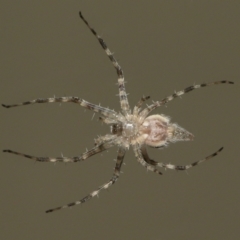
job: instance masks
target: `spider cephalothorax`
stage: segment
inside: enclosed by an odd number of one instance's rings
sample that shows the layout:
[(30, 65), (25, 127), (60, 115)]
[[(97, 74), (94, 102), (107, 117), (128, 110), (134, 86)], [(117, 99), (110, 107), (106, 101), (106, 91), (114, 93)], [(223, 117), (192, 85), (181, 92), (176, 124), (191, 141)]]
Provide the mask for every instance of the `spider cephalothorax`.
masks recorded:
[(80, 17), (98, 40), (104, 50), (115, 68), (118, 76), (118, 85), (121, 109), (121, 113), (90, 103), (77, 97), (56, 97), (44, 99), (36, 99), (18, 104), (8, 105), (2, 104), (3, 107), (9, 108), (24, 105), (39, 103), (70, 102), (78, 104), (85, 108), (100, 114), (101, 121), (110, 125), (110, 133), (95, 139), (95, 146), (90, 150), (76, 157), (37, 157), (10, 150), (2, 150), (5, 152), (11, 153), (42, 162), (77, 162), (82, 161), (94, 155), (114, 146), (118, 146), (118, 151), (115, 169), (112, 178), (106, 183), (99, 187), (99, 188), (80, 200), (63, 206), (47, 210), (46, 212), (51, 212), (83, 203), (95, 196), (103, 189), (106, 189), (116, 182), (119, 177), (120, 171), (126, 151), (132, 146), (135, 156), (139, 163), (149, 170), (158, 174), (162, 174), (157, 167), (178, 170), (185, 170), (197, 165), (217, 155), (223, 148), (203, 159), (188, 165), (183, 166), (179, 166), (171, 164), (160, 163), (150, 159), (147, 152), (146, 145), (158, 148), (163, 147), (172, 142), (193, 140), (193, 135), (176, 124), (170, 122), (170, 118), (163, 115), (149, 115), (151, 111), (166, 104), (170, 101), (182, 95), (195, 89), (218, 84), (232, 84), (234, 83), (226, 80), (190, 86), (167, 97), (148, 106), (142, 110), (141, 106), (149, 97), (142, 97), (131, 112), (126, 92), (123, 71), (111, 52), (103, 40), (87, 22), (80, 12)]

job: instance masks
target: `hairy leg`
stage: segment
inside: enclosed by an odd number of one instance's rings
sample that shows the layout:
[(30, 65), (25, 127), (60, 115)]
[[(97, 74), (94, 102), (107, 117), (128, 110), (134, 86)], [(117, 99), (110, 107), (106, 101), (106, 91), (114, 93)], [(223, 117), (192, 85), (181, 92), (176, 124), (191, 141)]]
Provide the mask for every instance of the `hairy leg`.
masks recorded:
[(133, 148), (135, 156), (140, 164), (149, 170), (156, 173), (160, 175), (162, 175), (162, 173), (154, 166), (152, 165), (156, 163), (158, 163), (154, 161), (149, 158), (147, 154), (146, 156), (146, 151), (145, 153), (143, 146), (141, 149), (140, 146), (137, 144), (133, 146)]
[(86, 159), (111, 147), (114, 145), (113, 140), (111, 140), (111, 141), (103, 143), (94, 147), (90, 150), (86, 152), (79, 156), (73, 157), (37, 157), (30, 155), (14, 151), (7, 149), (2, 151), (5, 152), (10, 153), (28, 158), (36, 161), (43, 162), (66, 162), (64, 163), (75, 162), (83, 161)]
[(67, 96), (69, 97), (62, 97), (44, 98), (40, 98), (16, 104), (6, 105), (7, 104), (2, 104), (3, 107), (8, 108), (20, 106), (23, 106), (38, 103), (64, 103), (69, 102), (76, 103), (85, 108), (101, 114), (107, 117), (109, 117), (115, 119), (117, 118), (118, 114), (113, 110), (96, 105), (84, 100), (77, 97)]
[(186, 170), (193, 167), (198, 165), (214, 157), (220, 153), (223, 149), (223, 147), (221, 147), (221, 148), (212, 154), (208, 156), (203, 159), (200, 160), (187, 165), (177, 165), (161, 163), (157, 162), (157, 165), (156, 166), (168, 169), (175, 170)]
[(158, 107), (160, 107), (166, 104), (170, 101), (171, 101), (176, 98), (181, 96), (195, 89), (196, 89), (208, 86), (222, 84), (234, 84), (234, 83), (230, 81), (222, 80), (223, 81), (218, 81), (209, 83), (205, 83), (197, 85), (193, 85), (188, 87), (183, 90), (177, 92), (165, 98), (160, 101), (158, 101), (154, 102), (154, 103), (143, 110), (140, 114), (140, 116), (142, 116), (144, 118), (152, 111)]
[(107, 46), (103, 39), (99, 36), (96, 32), (89, 24), (83, 16), (81, 12), (79, 12), (80, 17), (91, 31), (95, 36), (98, 40), (100, 44), (106, 53), (113, 65), (116, 70), (118, 77), (118, 86), (119, 90), (120, 104), (124, 115), (132, 113), (131, 112), (129, 104), (125, 87), (124, 76), (123, 71), (121, 67), (117, 61), (114, 57), (113, 54)]
[(125, 153), (125, 149), (123, 148), (119, 148), (117, 158), (117, 160), (113, 176), (112, 177), (109, 181), (101, 186), (96, 190), (92, 192), (80, 200), (55, 208), (47, 210), (46, 213), (54, 212), (55, 211), (70, 207), (77, 205), (82, 204), (89, 200), (95, 196), (97, 196), (102, 189), (106, 189), (108, 188), (116, 182), (119, 177), (120, 173), (120, 171), (123, 161)]

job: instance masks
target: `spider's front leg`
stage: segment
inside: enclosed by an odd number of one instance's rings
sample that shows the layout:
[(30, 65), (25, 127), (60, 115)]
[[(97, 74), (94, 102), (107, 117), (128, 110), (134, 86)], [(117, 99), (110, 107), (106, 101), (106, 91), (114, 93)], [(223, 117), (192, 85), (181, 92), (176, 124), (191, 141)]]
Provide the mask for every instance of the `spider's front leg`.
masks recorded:
[(37, 157), (30, 155), (14, 151), (6, 149), (7, 150), (3, 150), (3, 152), (11, 153), (14, 154), (28, 158), (36, 161), (43, 162), (66, 162), (64, 163), (75, 162), (83, 161), (86, 159), (111, 147), (115, 144), (113, 143), (114, 139), (113, 138), (107, 142), (101, 144), (94, 147), (90, 150), (84, 153), (80, 156), (74, 157), (54, 157), (56, 158), (48, 157)]
[(118, 150), (117, 161), (115, 167), (114, 173), (111, 179), (106, 183), (101, 186), (96, 190), (92, 192), (80, 200), (55, 208), (47, 210), (46, 213), (54, 212), (55, 211), (74, 206), (80, 204), (82, 204), (89, 200), (95, 196), (97, 196), (102, 189), (107, 189), (116, 182), (119, 177), (120, 173), (120, 171), (123, 161), (126, 149), (120, 147)]
[(19, 106), (23, 106), (38, 103), (65, 103), (67, 102), (76, 103), (85, 108), (101, 114), (106, 117), (111, 117), (109, 118), (115, 119), (119, 116), (118, 115), (114, 110), (111, 110), (107, 108), (102, 107), (98, 105), (93, 104), (85, 100), (78, 97), (68, 96), (66, 97), (62, 97), (44, 98), (40, 98), (16, 104), (6, 105), (7, 104), (2, 104), (2, 106), (6, 108), (10, 108)]
[(22, 102), (17, 104), (5, 105), (7, 104), (2, 104), (2, 106), (6, 108), (10, 108), (20, 106), (28, 105), (38, 103), (56, 103), (54, 102), (63, 103), (68, 102), (77, 103), (81, 105), (81, 104), (85, 106), (87, 109), (87, 105), (91, 105), (91, 104), (82, 99), (77, 98), (79, 97), (68, 96), (66, 97), (60, 97), (44, 98), (40, 98), (28, 101)]
[(123, 71), (121, 67), (115, 58), (114, 58), (113, 54), (107, 46), (103, 39), (99, 36), (95, 30), (91, 27), (87, 21), (83, 16), (81, 12), (79, 12), (79, 16), (94, 35), (97, 39), (112, 63), (114, 67), (116, 70), (118, 77), (118, 81), (119, 95), (121, 108), (125, 116), (131, 113), (126, 91), (125, 86), (124, 76)]

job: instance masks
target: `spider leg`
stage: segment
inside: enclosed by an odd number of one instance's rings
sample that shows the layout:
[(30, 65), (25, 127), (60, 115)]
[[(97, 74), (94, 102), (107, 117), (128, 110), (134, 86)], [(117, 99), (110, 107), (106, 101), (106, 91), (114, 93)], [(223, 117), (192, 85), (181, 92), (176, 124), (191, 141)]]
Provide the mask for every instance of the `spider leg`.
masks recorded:
[(76, 162), (83, 161), (88, 158), (109, 148), (113, 146), (114, 145), (113, 141), (108, 141), (110, 142), (103, 143), (92, 148), (91, 150), (87, 151), (80, 156), (74, 157), (58, 157), (52, 158), (54, 157), (37, 157), (30, 155), (14, 151), (6, 149), (7, 150), (3, 150), (3, 152), (6, 152), (14, 154), (28, 158), (36, 161), (43, 162), (65, 162), (63, 163)]
[(154, 102), (154, 103), (143, 110), (140, 114), (140, 116), (144, 117), (144, 118), (152, 111), (158, 107), (160, 107), (164, 105), (170, 101), (193, 90), (196, 89), (208, 86), (220, 84), (233, 84), (235, 83), (230, 81), (224, 80), (220, 81), (213, 82), (200, 84), (198, 85), (193, 85), (186, 88), (171, 95), (165, 98), (160, 101), (158, 101)]
[(96, 146), (99, 146), (105, 143), (116, 139), (117, 141), (117, 136), (112, 134), (107, 134), (103, 136), (99, 136), (95, 139), (94, 140)]
[(95, 36), (98, 40), (100, 44), (106, 53), (113, 65), (116, 70), (118, 77), (118, 86), (119, 90), (120, 104), (124, 115), (130, 114), (131, 112), (127, 96), (125, 86), (123, 70), (122, 71), (121, 67), (117, 61), (114, 57), (113, 54), (107, 46), (103, 39), (99, 36), (96, 32), (89, 24), (83, 16), (81, 12), (79, 12), (80, 17), (91, 31)]
[(133, 115), (136, 115), (136, 117), (141, 109), (142, 104), (151, 97), (149, 96), (145, 96), (147, 97), (143, 96), (139, 101), (135, 107), (134, 107), (133, 111)]
[(99, 117), (99, 120), (104, 123), (109, 124), (117, 124), (120, 122), (115, 119), (110, 118), (102, 115), (102, 116)]
[(157, 162), (152, 159), (150, 159), (149, 154), (148, 156), (147, 150), (145, 145), (144, 144), (141, 148), (141, 152), (144, 159), (147, 163), (153, 166), (157, 166), (158, 162)]
[(157, 162), (153, 161), (155, 160), (150, 159), (146, 151), (145, 147), (141, 147), (141, 149), (137, 144), (133, 146), (133, 151), (134, 149), (135, 156), (140, 164), (145, 167), (149, 170), (156, 173), (160, 175), (162, 175), (162, 173), (154, 166), (157, 166)]
[(111, 179), (106, 183), (101, 186), (96, 190), (92, 192), (80, 200), (55, 208), (47, 210), (46, 213), (48, 213), (65, 208), (71, 207), (80, 204), (82, 204), (89, 200), (95, 196), (99, 194), (99, 193), (102, 189), (106, 189), (108, 188), (116, 182), (119, 177), (120, 173), (120, 171), (123, 161), (125, 153), (126, 150), (123, 148), (119, 148), (118, 150), (117, 161), (115, 167), (114, 173)]
[(212, 154), (206, 157), (205, 158), (190, 164), (181, 166), (177, 165), (170, 164), (158, 163), (157, 164), (158, 167), (161, 167), (174, 170), (186, 170), (193, 167), (198, 165), (214, 157), (220, 153), (223, 149), (223, 147), (221, 147), (221, 148)]
[(69, 102), (76, 103), (89, 110), (93, 110), (93, 111), (101, 114), (107, 117), (112, 117), (110, 118), (116, 119), (118, 115), (114, 110), (111, 110), (107, 108), (102, 107), (98, 105), (93, 104), (78, 97), (75, 97), (70, 96), (66, 97), (60, 97), (46, 98), (44, 99), (40, 98), (28, 101), (22, 102), (23, 103), (14, 104), (10, 105), (2, 104), (3, 107), (8, 108), (14, 107), (21, 106), (38, 103), (56, 103), (54, 102), (62, 103)]

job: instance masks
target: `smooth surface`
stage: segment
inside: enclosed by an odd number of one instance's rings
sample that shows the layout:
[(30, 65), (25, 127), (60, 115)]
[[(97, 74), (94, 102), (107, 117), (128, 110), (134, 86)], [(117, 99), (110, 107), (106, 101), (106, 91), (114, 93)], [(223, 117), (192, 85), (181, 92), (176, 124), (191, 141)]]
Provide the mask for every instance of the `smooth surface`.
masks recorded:
[[(114, 165), (113, 160), (116, 156), (116, 148), (95, 156), (82, 163), (70, 164), (35, 163), (28, 159), (5, 153), (0, 153), (0, 186), (1, 192), (0, 205), (0, 239), (36, 240), (91, 239), (137, 240), (206, 239), (239, 239), (240, 205), (240, 184), (239, 115), (240, 43), (239, 13), (240, 5), (239, 1), (157, 1), (60, 1), (2, 1), (0, 21), (0, 57), (1, 61), (0, 82), (0, 103), (10, 104), (33, 99), (57, 96), (78, 96), (91, 102), (119, 110), (118, 90), (116, 85), (117, 79), (115, 71), (98, 42), (80, 19), (78, 13), (80, 9), (87, 20), (104, 39), (119, 61), (124, 71), (127, 82), (126, 86), (132, 108), (142, 95), (151, 95), (151, 100), (158, 100), (195, 83), (209, 82), (227, 79), (235, 82), (235, 85), (220, 85), (197, 90), (169, 103), (167, 108), (161, 108), (154, 112), (169, 115), (172, 120), (195, 135), (194, 141), (174, 144), (163, 150), (149, 149), (150, 156), (157, 161), (185, 164), (198, 160), (225, 146), (220, 155), (210, 161), (185, 172), (164, 171), (163, 177), (148, 171), (136, 162), (131, 149), (127, 154), (119, 181), (107, 191), (101, 191), (100, 196), (83, 205), (46, 215), (45, 210), (80, 199), (105, 182), (111, 177)], [(92, 120), (92, 113), (74, 104), (38, 104), (10, 109), (0, 108), (1, 133), (0, 142), (1, 149), (10, 149), (38, 156), (76, 156), (93, 146), (93, 139), (99, 134), (103, 135), (109, 131), (107, 127), (97, 121), (97, 116)]]

